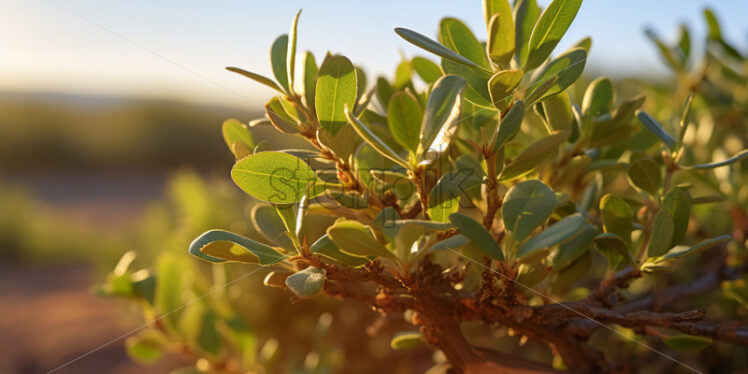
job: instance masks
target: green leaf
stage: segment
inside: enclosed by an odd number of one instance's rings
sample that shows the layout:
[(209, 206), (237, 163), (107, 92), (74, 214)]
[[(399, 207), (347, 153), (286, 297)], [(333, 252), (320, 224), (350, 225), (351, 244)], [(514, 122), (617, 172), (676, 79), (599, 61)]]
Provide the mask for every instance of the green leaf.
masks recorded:
[(630, 182), (635, 186), (654, 195), (660, 187), (662, 178), (659, 165), (649, 157), (636, 160), (629, 165), (628, 174)]
[(412, 78), (412, 67), (410, 61), (406, 60), (402, 60), (398, 65), (396, 69), (394, 82), (393, 83), (393, 88), (397, 90), (403, 89), (407, 86), (412, 84), (411, 76)]
[(465, 245), (471, 241), (463, 235), (459, 234), (437, 242), (428, 249), (431, 251), (456, 250)]
[(394, 91), (392, 87), (388, 81), (384, 77), (379, 77), (376, 82), (376, 95), (382, 107), (386, 110), (389, 102)]
[(648, 247), (648, 257), (655, 257), (663, 255), (671, 248), (670, 244), (672, 241), (674, 233), (674, 224), (672, 215), (668, 212), (664, 210), (659, 210), (655, 216), (651, 231), (650, 239)]
[(310, 298), (315, 296), (320, 293), (324, 286), (325, 280), (325, 274), (323, 270), (310, 266), (287, 277), (285, 281), (286, 286), (297, 296), (300, 298)]
[(582, 104), (582, 112), (585, 117), (593, 118), (611, 112), (615, 99), (615, 90), (612, 81), (606, 77), (599, 77), (591, 82), (588, 86)]
[(595, 249), (599, 251), (608, 261), (610, 270), (615, 271), (619, 270), (625, 267), (633, 261), (629, 252), (628, 247), (624, 240), (612, 233), (604, 233), (595, 237), (593, 242)]
[(288, 79), (289, 75), (287, 68), (287, 56), (289, 40), (288, 35), (285, 34), (278, 37), (271, 46), (271, 65), (273, 73), (277, 81), (285, 92), (289, 92), (289, 83)]
[(467, 191), (480, 185), (482, 181), (481, 177), (473, 170), (461, 168), (459, 171), (445, 174), (440, 178), (429, 194), (429, 215), (432, 220), (440, 222), (448, 222), (450, 214), (457, 212), (459, 208), (459, 201), (461, 196), (467, 193)]
[(482, 225), (471, 218), (460, 213), (454, 213), (449, 216), (449, 220), (458, 228), (461, 234), (467, 238), (480, 249), (483, 253), (491, 258), (502, 261), (504, 261), (504, 256), (500, 247), (496, 241), (492, 236)]
[(554, 192), (548, 186), (537, 180), (529, 180), (518, 183), (510, 189), (505, 196), (502, 207), (502, 213), (504, 224), (507, 230), (512, 232), (514, 240), (521, 241), (526, 237), (537, 227), (544, 223), (555, 209), (556, 199)]
[(423, 338), (419, 332), (397, 332), (390, 342), (391, 348), (397, 350), (410, 349), (415, 348), (423, 344)]
[(313, 253), (319, 254), (344, 264), (356, 267), (361, 266), (369, 262), (369, 259), (365, 257), (352, 256), (342, 252), (327, 234), (324, 234), (310, 246), (310, 251)]
[(281, 93), (285, 92), (279, 87), (277, 83), (266, 77), (262, 75), (247, 71), (240, 68), (234, 67), (227, 67), (226, 69), (230, 71), (244, 76), (273, 89)]
[(271, 151), (253, 154), (240, 160), (232, 167), (231, 175), (233, 180), (241, 189), (258, 199), (278, 204), (298, 202), (307, 192), (309, 185), (319, 182), (313, 170), (300, 159), (286, 153)]
[(667, 193), (664, 198), (661, 207), (661, 209), (670, 213), (673, 219), (674, 227), (674, 231), (670, 247), (680, 244), (686, 233), (690, 219), (690, 212), (692, 201), (690, 194), (685, 190), (681, 188), (675, 188)]
[(395, 32), (405, 40), (423, 49), (439, 56), (467, 66), (473, 68), (486, 70), (474, 62), (456, 53), (452, 50), (437, 42), (417, 32), (407, 29), (397, 27), (399, 28), (395, 28)]
[(423, 111), (417, 99), (407, 92), (400, 91), (393, 95), (387, 108), (387, 118), (390, 131), (397, 142), (406, 149), (413, 153), (417, 151), (419, 140), (420, 127), (423, 119)]
[(582, 0), (553, 0), (543, 12), (535, 25), (530, 38), (528, 59), (525, 65), (525, 70), (536, 68), (546, 60), (568, 29), (576, 15), (581, 5)]
[(429, 150), (435, 147), (444, 147), (436, 150), (440, 152), (444, 151), (456, 129), (457, 122), (460, 114), (460, 96), (465, 86), (465, 80), (459, 77), (452, 75), (448, 75), (442, 77), (435, 83), (427, 102), (422, 124), (420, 129), (418, 154), (422, 156)]
[(712, 248), (719, 244), (729, 241), (732, 237), (729, 235), (724, 235), (717, 237), (703, 241), (691, 247), (683, 246), (679, 246), (672, 249), (666, 253), (663, 257), (665, 259), (676, 259), (681, 258), (685, 256), (696, 254), (707, 250)]
[(327, 234), (340, 249), (343, 252), (352, 256), (363, 257), (374, 256), (395, 259), (394, 254), (388, 250), (385, 246), (376, 239), (372, 232), (370, 227), (364, 225), (356, 221), (347, 220), (343, 220), (337, 222), (332, 226), (327, 229)]
[[(573, 48), (552, 60), (538, 73), (531, 86), (538, 90), (541, 85), (553, 77), (557, 77), (557, 79), (550, 88), (536, 99), (536, 101), (541, 101), (549, 97), (561, 92), (573, 84), (581, 75), (584, 70), (587, 57), (587, 51), (581, 48)], [(531, 93), (530, 96), (536, 96)], [(553, 1), (558, 2), (558, 0)]]
[(575, 125), (575, 119), (573, 114), (569, 97), (566, 92), (561, 92), (561, 93), (545, 99), (542, 104), (546, 119), (552, 130), (561, 130), (571, 128)]
[(304, 95), (306, 106), (309, 108), (316, 108), (315, 99), (316, 85), (318, 70), (314, 55), (310, 52), (306, 52), (304, 60), (304, 75), (303, 79), (304, 87)]
[(436, 82), (442, 75), (440, 67), (435, 63), (423, 57), (414, 57), (411, 61), (411, 65), (420, 78), (424, 81), (429, 84)]
[(713, 40), (721, 40), (722, 36), (721, 29), (718, 21), (715, 15), (711, 9), (705, 8), (703, 12), (704, 17), (707, 23), (708, 29), (708, 37)]
[(492, 76), (488, 82), (488, 88), (492, 104), (498, 109), (503, 112), (509, 106), (513, 92), (521, 81), (523, 74), (521, 70), (504, 70), (498, 72)]
[(235, 119), (228, 119), (222, 123), (222, 133), (224, 140), (231, 149), (235, 142), (240, 144), (251, 150), (255, 147), (255, 143), (249, 130), (244, 124)]
[(537, 258), (538, 253), (544, 253), (539, 251), (555, 245), (566, 243), (574, 238), (582, 232), (588, 225), (584, 217), (581, 214), (577, 213), (564, 218), (536, 235), (521, 246), (517, 252), (517, 260), (520, 262), (530, 262), (533, 258)]
[(441, 44), (454, 51), (458, 54), (472, 61), (483, 68), (490, 70), (490, 65), (486, 57), (485, 51), (483, 47), (469, 28), (461, 21), (454, 18), (448, 17), (442, 19), (439, 25), (439, 32), (438, 37)]
[(531, 35), (534, 27), (540, 15), (540, 9), (535, 0), (517, 0), (514, 15), (515, 24), (516, 44), (515, 60), (518, 66), (522, 66), (526, 63), (529, 52), (529, 44)]
[(670, 134), (666, 132), (658, 122), (651, 116), (647, 113), (642, 110), (637, 110), (636, 115), (644, 126), (665, 143), (670, 150), (673, 150), (676, 143), (676, 141)]
[(368, 144), (380, 154), (408, 169), (408, 164), (393, 150), (377, 136), (363, 123), (349, 112), (347, 105), (344, 109), (344, 113), (350, 123), (356, 131), (364, 140)]
[(262, 265), (270, 265), (278, 262), (284, 259), (284, 256), (271, 247), (240, 235), (226, 231), (214, 229), (205, 232), (192, 241), (189, 247), (189, 253), (209, 262), (218, 263), (229, 261), (249, 263), (258, 263)]
[(487, 51), (490, 59), (497, 65), (502, 68), (508, 68), (514, 54), (516, 39), (514, 21), (512, 15), (512, 10), (508, 0), (485, 0), (483, 4), (488, 30)]
[(623, 239), (627, 246), (630, 245), (631, 237), (631, 233), (633, 229), (633, 213), (628, 203), (623, 199), (615, 195), (607, 194), (600, 199), (600, 212), (605, 232), (614, 234)]
[(655, 45), (660, 53), (660, 55), (662, 58), (673, 70), (678, 71), (683, 69), (683, 67), (678, 60), (677, 60), (673, 50), (666, 45), (657, 35), (652, 29), (645, 30), (645, 34)]
[(578, 235), (560, 246), (557, 251), (553, 252), (550, 258), (550, 265), (555, 269), (562, 269), (586, 253), (592, 243), (593, 240), (598, 233), (597, 227), (588, 224)]
[(585, 37), (574, 45), (573, 47), (579, 47), (585, 49), (589, 56), (589, 54), (591, 47), (592, 41), (590, 37)]
[(482, 108), (493, 109), (494, 107), (491, 103), (491, 98), (488, 89), (488, 81), (491, 75), (465, 66), (446, 59), (442, 59), (441, 64), (442, 69), (445, 75), (456, 75), (466, 80), (466, 85), (464, 95), (465, 100), (473, 104)]
[(355, 68), (348, 58), (341, 56), (332, 56), (324, 61), (318, 73), (315, 95), (315, 107), (320, 126), (328, 130), (334, 136), (343, 125), (347, 122), (343, 107), (347, 106), (352, 110), (356, 102), (357, 92), (357, 80)]
[(297, 31), (298, 21), (302, 10), (300, 9), (297, 13), (293, 20), (290, 31), (290, 43), (288, 44), (287, 59), (287, 67), (289, 87), (292, 91), (293, 90), (295, 75), (295, 66), (297, 43), (298, 36)]
[(267, 117), (277, 130), (284, 133), (298, 133), (299, 131), (298, 125), (296, 119), (288, 113), (283, 103), (285, 99), (278, 97), (274, 97), (265, 104), (266, 113)]
[(740, 161), (748, 156), (748, 148), (735, 155), (729, 158), (722, 161), (707, 164), (703, 164), (691, 166), (681, 166), (682, 168), (687, 169), (710, 169), (724, 166)]
[(493, 145), (493, 152), (495, 153), (512, 137), (518, 132), (521, 126), (524, 113), (524, 102), (518, 99), (512, 106), (506, 114), (501, 120), (491, 142)]
[(135, 336), (127, 338), (125, 342), (125, 349), (129, 357), (137, 362), (146, 364), (155, 362), (162, 357), (165, 349), (169, 343), (165, 336), (156, 330), (152, 329), (147, 329)]
[(556, 131), (552, 134), (537, 141), (526, 148), (514, 159), (514, 161), (503, 169), (500, 175), (500, 180), (509, 180), (523, 176), (533, 171), (547, 158), (555, 154), (557, 147), (565, 142), (571, 132), (570, 129)]
[(703, 349), (712, 344), (712, 339), (706, 337), (683, 334), (667, 336), (662, 337), (663, 342), (668, 346), (679, 351), (694, 352)]
[(250, 216), (254, 228), (258, 232), (272, 244), (285, 248), (290, 248), (294, 245), (286, 234), (286, 228), (283, 221), (274, 207), (263, 204), (255, 204), (250, 211)]

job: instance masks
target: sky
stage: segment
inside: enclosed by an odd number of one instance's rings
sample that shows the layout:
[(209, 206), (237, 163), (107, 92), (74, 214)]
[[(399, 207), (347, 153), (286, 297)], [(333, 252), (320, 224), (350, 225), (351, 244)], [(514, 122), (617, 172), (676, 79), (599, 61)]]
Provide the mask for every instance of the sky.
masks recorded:
[[(328, 51), (344, 54), (367, 71), (371, 83), (374, 75), (392, 76), (402, 53), (406, 56), (429, 55), (399, 38), (393, 31), (393, 27), (405, 27), (435, 37), (440, 18), (447, 16), (462, 18), (480, 39), (486, 39), (480, 1), (332, 0), (303, 1), (297, 0), (215, 0), (209, 1), (187, 0), (0, 0), (0, 91), (49, 91), (82, 94), (168, 98), (199, 103), (238, 106), (253, 106), (265, 102), (273, 93), (247, 79), (226, 71), (223, 67), (232, 65), (270, 76), (269, 48), (276, 36), (288, 32), (291, 21), (298, 9), (303, 9), (299, 24), (299, 51), (310, 50), (320, 59)], [(748, 0), (585, 0), (575, 21), (555, 51), (561, 52), (585, 36), (592, 36), (593, 43), (586, 70), (609, 75), (665, 72), (655, 50), (644, 36), (643, 30), (650, 25), (667, 40), (675, 40), (680, 22), (691, 27), (694, 43), (703, 39), (705, 28), (701, 12), (706, 3), (715, 10), (728, 40), (744, 51), (748, 38)], [(540, 5), (547, 5), (549, 0), (539, 0)]]

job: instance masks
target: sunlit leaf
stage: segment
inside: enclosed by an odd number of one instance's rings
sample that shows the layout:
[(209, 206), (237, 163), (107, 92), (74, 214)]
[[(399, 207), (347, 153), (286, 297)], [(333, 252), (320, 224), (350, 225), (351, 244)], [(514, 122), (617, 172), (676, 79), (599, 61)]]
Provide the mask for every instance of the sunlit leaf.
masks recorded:
[(570, 129), (556, 131), (552, 134), (537, 141), (526, 148), (514, 159), (512, 163), (506, 166), (500, 174), (500, 180), (508, 180), (520, 177), (529, 173), (537, 168), (548, 157), (554, 155), (559, 145), (563, 144), (570, 134)]
[[(581, 75), (584, 70), (587, 57), (587, 51), (581, 48), (574, 48), (557, 57), (549, 62), (534, 78), (531, 86), (537, 90), (539, 86), (554, 77), (558, 77), (555, 82), (545, 93), (536, 98), (536, 101), (541, 101), (546, 98), (552, 96), (561, 92), (573, 84)], [(555, 0), (556, 3), (561, 0)]]
[(344, 111), (344, 106), (353, 109), (356, 102), (357, 92), (357, 79), (355, 69), (349, 59), (343, 56), (332, 56), (324, 61), (318, 73), (315, 95), (315, 106), (317, 117), (321, 126), (330, 132), (333, 136), (337, 133), (339, 129), (345, 125), (347, 121)]
[(535, 0), (518, 0), (515, 4), (514, 16), (515, 24), (516, 44), (515, 60), (518, 66), (522, 66), (526, 63), (529, 50), (530, 37), (537, 21), (540, 16), (540, 8)]
[(237, 234), (222, 230), (209, 230), (197, 237), (189, 246), (189, 253), (209, 262), (218, 263), (229, 261), (251, 263), (258, 263), (262, 265), (270, 265), (278, 262), (282, 260), (284, 256), (268, 245), (258, 242)]
[(515, 26), (512, 14), (512, 10), (508, 0), (485, 0), (483, 3), (485, 17), (488, 30), (487, 51), (490, 59), (502, 69), (508, 68), (514, 54), (516, 39), (515, 30)]
[(375, 238), (370, 228), (356, 221), (346, 220), (335, 222), (337, 223), (327, 229), (327, 235), (338, 247), (343, 252), (352, 256), (363, 257), (373, 256), (394, 259), (394, 254)]
[(536, 180), (527, 180), (519, 183), (510, 189), (505, 196), (502, 207), (502, 213), (504, 224), (507, 230), (511, 231), (513, 239), (520, 242), (536, 228), (546, 221), (555, 208), (556, 202), (556, 198), (554, 192), (547, 186), (541, 182)]
[(587, 223), (583, 216), (579, 213), (566, 217), (534, 236), (521, 246), (517, 252), (517, 260), (521, 262), (526, 262), (535, 257), (545, 249), (552, 246), (565, 243), (571, 240), (582, 232), (587, 227)]
[(399, 350), (415, 348), (423, 344), (423, 338), (419, 332), (399, 332), (394, 336), (390, 342), (390, 347), (393, 349)]
[(277, 82), (278, 82), (285, 92), (289, 92), (289, 75), (287, 67), (287, 63), (288, 57), (287, 58), (289, 39), (288, 35), (285, 34), (278, 37), (271, 46), (271, 64), (272, 70)]
[(398, 92), (393, 95), (387, 108), (387, 118), (390, 131), (397, 142), (413, 154), (417, 151), (419, 140), (420, 129), (423, 118), (423, 111), (417, 99), (407, 92)]
[(550, 55), (565, 33), (575, 17), (581, 5), (582, 0), (553, 0), (543, 12), (535, 25), (530, 38), (528, 59), (525, 65), (526, 70), (532, 69), (543, 63)]
[(481, 224), (469, 217), (459, 213), (454, 213), (449, 216), (449, 220), (458, 228), (461, 234), (467, 238), (481, 250), (486, 255), (494, 259), (502, 261), (505, 259), (502, 251), (495, 239), (491, 235)]
[(284, 93), (282, 89), (278, 86), (279, 85), (270, 79), (264, 76), (235, 67), (227, 67), (226, 69), (230, 71), (244, 76), (273, 89), (281, 93)]
[(244, 191), (260, 200), (279, 204), (297, 202), (307, 193), (309, 185), (319, 182), (313, 170), (300, 159), (286, 153), (270, 151), (257, 153), (240, 160), (232, 167), (231, 176), (235, 183)]
[(523, 76), (522, 70), (504, 70), (498, 72), (491, 77), (488, 82), (488, 87), (491, 101), (495, 107), (502, 111), (506, 110), (511, 103), (511, 99), (513, 92), (520, 82)]
[(397, 27), (399, 28), (395, 28), (395, 32), (405, 40), (423, 49), (439, 56), (470, 67), (480, 69), (484, 69), (484, 68), (467, 58), (461, 56), (452, 50), (437, 42), (417, 32), (408, 29)]
[(513, 103), (512, 107), (501, 120), (497, 128), (497, 130), (492, 141), (493, 147), (493, 151), (496, 152), (513, 136), (518, 132), (521, 126), (524, 113), (524, 102), (520, 100)]

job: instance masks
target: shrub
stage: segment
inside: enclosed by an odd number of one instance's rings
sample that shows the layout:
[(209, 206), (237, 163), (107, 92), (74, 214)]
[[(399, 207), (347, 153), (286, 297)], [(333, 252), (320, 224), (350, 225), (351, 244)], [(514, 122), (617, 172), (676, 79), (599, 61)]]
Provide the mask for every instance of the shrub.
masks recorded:
[[(574, 372), (701, 370), (705, 367), (740, 367), (746, 364), (733, 355), (731, 363), (709, 361), (709, 357), (729, 357), (732, 344), (748, 344), (748, 330), (731, 320), (745, 318), (746, 290), (743, 279), (746, 226), (746, 185), (743, 179), (746, 105), (744, 59), (722, 36), (713, 13), (705, 11), (709, 29), (708, 46), (702, 66), (690, 72), (690, 38), (686, 28), (676, 46), (665, 45), (651, 30), (648, 34), (676, 73), (676, 87), (646, 86), (648, 111), (642, 110), (646, 96), (618, 98), (613, 80), (603, 77), (591, 81), (578, 105), (567, 90), (580, 78), (591, 46), (589, 38), (554, 56), (554, 49), (576, 15), (582, 0), (554, 0), (542, 12), (534, 1), (485, 0), (486, 42), (482, 43), (464, 23), (451, 17), (440, 21), (437, 41), (409, 29), (395, 28), (397, 35), (440, 58), (438, 64), (422, 56), (400, 62), (393, 81), (380, 77), (368, 85), (365, 73), (344, 56), (327, 54), (318, 66), (312, 53), (296, 56), (298, 14), (289, 34), (277, 38), (271, 49), (272, 79), (234, 67), (228, 69), (279, 91), (265, 106), (266, 117), (248, 123), (228, 119), (223, 125), (223, 136), (237, 160), (230, 174), (236, 184), (258, 201), (251, 218), (260, 232), (252, 238), (222, 230), (209, 230), (193, 240), (188, 252), (211, 263), (241, 262), (272, 268), (264, 284), (289, 290), (298, 299), (329, 297), (366, 304), (383, 315), (403, 315), (412, 327), (392, 337), (392, 349), (424, 344), (440, 352), (433, 372), (472, 373), (568, 370)], [(271, 124), (282, 133), (308, 140), (308, 149), (274, 149), (251, 138), (251, 127)], [(160, 313), (179, 307), (179, 295), (160, 279), (155, 292), (170, 303)], [(159, 268), (159, 279), (175, 272)], [(678, 350), (709, 353), (683, 355)], [(230, 320), (220, 324), (233, 332)]]

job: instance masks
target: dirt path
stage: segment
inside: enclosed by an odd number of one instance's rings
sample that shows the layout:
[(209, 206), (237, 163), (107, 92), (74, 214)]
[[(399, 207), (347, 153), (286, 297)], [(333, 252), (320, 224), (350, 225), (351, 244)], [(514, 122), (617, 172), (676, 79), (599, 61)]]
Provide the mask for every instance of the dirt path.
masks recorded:
[[(0, 373), (45, 373), (90, 351), (140, 325), (119, 301), (96, 296), (90, 292), (91, 278), (89, 268), (82, 266), (48, 267), (30, 267), (26, 265), (0, 264)], [(155, 366), (144, 367), (130, 362), (124, 351), (122, 339), (55, 372), (60, 373), (167, 373), (172, 369), (186, 364), (175, 357)]]

